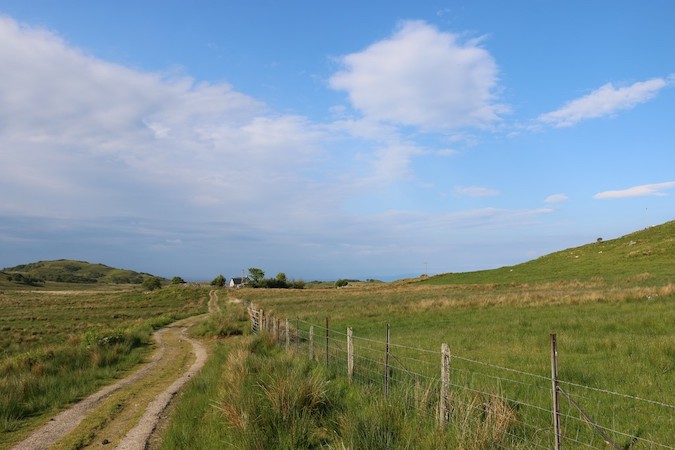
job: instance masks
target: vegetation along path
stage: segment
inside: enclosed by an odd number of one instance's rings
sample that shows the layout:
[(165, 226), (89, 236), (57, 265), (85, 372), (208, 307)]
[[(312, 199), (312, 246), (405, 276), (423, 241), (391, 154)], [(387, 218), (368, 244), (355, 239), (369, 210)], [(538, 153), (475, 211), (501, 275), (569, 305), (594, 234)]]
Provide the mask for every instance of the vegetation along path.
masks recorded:
[[(11, 449), (18, 450), (90, 448), (144, 449), (159, 421), (161, 414), (178, 391), (206, 363), (207, 351), (203, 344), (187, 336), (186, 332), (189, 327), (205, 317), (200, 315), (178, 321), (152, 335), (158, 347), (151, 359), (141, 368), (127, 377), (98, 391), (55, 416), (43, 426)], [(219, 310), (217, 292), (210, 291), (209, 313)]]

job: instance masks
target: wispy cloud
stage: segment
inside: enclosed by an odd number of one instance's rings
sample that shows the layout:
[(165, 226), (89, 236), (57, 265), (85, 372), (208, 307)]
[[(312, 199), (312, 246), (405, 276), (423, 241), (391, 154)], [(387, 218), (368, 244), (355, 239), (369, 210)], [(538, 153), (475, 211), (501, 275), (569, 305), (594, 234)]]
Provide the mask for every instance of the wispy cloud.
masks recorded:
[(485, 187), (475, 186), (466, 186), (462, 187), (456, 187), (453, 192), (458, 195), (464, 196), (475, 197), (486, 197), (495, 196), (499, 195), (499, 192), (493, 189)]
[(663, 196), (667, 195), (664, 191), (675, 188), (675, 181), (667, 182), (641, 185), (622, 190), (613, 190), (601, 192), (593, 196), (596, 199), (615, 199), (635, 197), (656, 196)]
[(543, 201), (548, 204), (559, 203), (564, 202), (568, 200), (568, 196), (564, 194), (554, 194), (549, 196)]
[(620, 111), (630, 109), (655, 97), (659, 91), (669, 85), (669, 79), (656, 78), (645, 81), (637, 82), (629, 86), (616, 88), (612, 83), (608, 83), (587, 95), (569, 102), (557, 110), (540, 115), (537, 120), (541, 123), (561, 127), (571, 126), (583, 120), (610, 116)]
[(371, 45), (361, 52), (347, 55), (341, 59), (344, 69), (331, 77), (330, 86), (335, 89), (347, 91), (351, 104), (365, 116), (380, 121), (403, 125), (410, 125), (429, 130), (444, 130), (470, 126), (485, 126), (498, 120), (507, 109), (497, 101), (498, 68), (492, 56), (475, 41), (462, 43), (456, 35), (443, 32), (422, 21), (405, 21), (393, 36)]

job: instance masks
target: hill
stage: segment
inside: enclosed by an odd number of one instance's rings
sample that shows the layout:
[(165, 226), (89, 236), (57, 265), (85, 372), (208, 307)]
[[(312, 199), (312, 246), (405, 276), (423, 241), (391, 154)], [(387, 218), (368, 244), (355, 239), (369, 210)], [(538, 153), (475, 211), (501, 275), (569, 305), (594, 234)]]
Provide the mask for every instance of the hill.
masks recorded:
[(461, 273), (449, 273), (434, 276), (420, 282), (426, 284), (443, 284), (528, 283), (576, 280), (583, 281), (600, 278), (606, 281), (621, 281), (628, 280), (652, 283), (670, 282), (675, 281), (675, 220), (663, 224), (638, 231), (616, 239), (598, 242), (560, 251), (517, 265), (490, 270)]
[(130, 270), (113, 268), (102, 264), (96, 264), (80, 261), (61, 259), (63, 260), (43, 261), (21, 265), (3, 269), (0, 273), (4, 279), (22, 284), (34, 285), (45, 281), (69, 283), (76, 283), (93, 284), (97, 283), (108, 284), (141, 284), (145, 277), (151, 275)]

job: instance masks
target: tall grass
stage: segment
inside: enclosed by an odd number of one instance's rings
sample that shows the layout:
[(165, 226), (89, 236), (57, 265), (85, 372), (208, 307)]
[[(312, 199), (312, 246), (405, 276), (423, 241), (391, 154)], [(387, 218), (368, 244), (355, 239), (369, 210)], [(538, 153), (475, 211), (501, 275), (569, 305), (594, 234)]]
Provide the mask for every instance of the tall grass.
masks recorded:
[(228, 373), (223, 377), (216, 406), (220, 412), (231, 434), (233, 448), (250, 449), (274, 448), (279, 449), (320, 448), (331, 439), (331, 423), (337, 405), (332, 402), (335, 396), (330, 393), (334, 386), (329, 383), (318, 367), (310, 363), (299, 363), (286, 354), (279, 353), (268, 338), (254, 338), (248, 346), (233, 351), (227, 361)]
[[(208, 364), (182, 395), (159, 447), (166, 449), (200, 448), (207, 449), (316, 449), (321, 448), (344, 449), (417, 449), (457, 448), (464, 449), (517, 448), (520, 444), (512, 439), (517, 427), (516, 411), (497, 396), (471, 394), (453, 401), (453, 420), (447, 430), (440, 430), (435, 426), (436, 404), (430, 399), (438, 393), (429, 387), (418, 388), (394, 387), (386, 399), (378, 387), (349, 383), (331, 368), (281, 351), (267, 335), (219, 341)], [(403, 404), (414, 404), (404, 409)]]
[(17, 430), (25, 419), (56, 408), (88, 393), (92, 385), (96, 386), (119, 371), (127, 369), (142, 361), (142, 347), (148, 344), (149, 335), (141, 330), (119, 330), (111, 330), (110, 334), (90, 333), (77, 345), (53, 346), (6, 358), (0, 368), (0, 434)]

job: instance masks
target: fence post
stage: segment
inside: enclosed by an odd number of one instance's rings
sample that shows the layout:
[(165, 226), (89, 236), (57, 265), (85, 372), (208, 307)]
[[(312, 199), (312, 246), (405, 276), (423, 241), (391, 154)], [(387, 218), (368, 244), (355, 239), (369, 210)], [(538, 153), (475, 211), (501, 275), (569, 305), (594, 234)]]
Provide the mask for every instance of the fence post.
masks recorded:
[(300, 321), (299, 317), (296, 317), (296, 353), (299, 353), (300, 339)]
[(559, 393), (558, 380), (557, 349), (557, 337), (555, 333), (550, 334), (551, 358), (551, 370), (552, 392), (553, 419), (554, 435), (554, 450), (561, 450), (561, 439), (558, 391)]
[(287, 353), (289, 352), (290, 348), (290, 332), (289, 321), (287, 318), (285, 321), (285, 336), (286, 344), (285, 349)]
[(259, 311), (259, 315), (258, 332), (261, 333), (265, 331), (266, 331), (266, 319), (264, 314), (264, 310), (261, 308)]
[(390, 345), (390, 325), (391, 324), (387, 323), (386, 328), (386, 340), (385, 363), (384, 386), (384, 395), (388, 397), (389, 391), (389, 367)]
[(354, 363), (353, 335), (352, 328), (348, 326), (347, 331), (347, 344), (348, 362), (347, 360), (348, 378), (349, 382), (351, 383), (353, 379)]
[(278, 342), (278, 321), (275, 317), (271, 317), (271, 332), (272, 338), (275, 344), (279, 343)]
[(257, 332), (256, 325), (256, 319), (257, 311), (255, 311), (249, 304), (248, 311), (249, 318), (251, 330), (254, 334), (255, 333)]
[(309, 332), (309, 359), (314, 362), (314, 325), (310, 325)]
[(329, 319), (330, 318), (326, 317), (325, 322), (325, 340), (326, 364), (327, 369), (329, 365)]
[(448, 345), (444, 343), (441, 347), (441, 382), (440, 393), (439, 416), (439, 422), (441, 427), (445, 426), (449, 423), (450, 415), (449, 388), (450, 380), (450, 362), (451, 354)]

